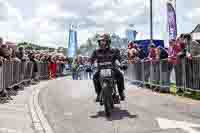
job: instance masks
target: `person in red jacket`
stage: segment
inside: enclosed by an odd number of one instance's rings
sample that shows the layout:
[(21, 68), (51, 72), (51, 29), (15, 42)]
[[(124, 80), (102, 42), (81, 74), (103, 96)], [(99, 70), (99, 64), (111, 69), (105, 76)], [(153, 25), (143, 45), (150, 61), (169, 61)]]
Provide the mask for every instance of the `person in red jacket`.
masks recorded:
[(176, 85), (178, 89), (178, 91), (181, 91), (183, 87), (183, 69), (182, 69), (184, 64), (183, 63), (182, 57), (185, 55), (183, 55), (184, 53), (184, 46), (182, 42), (181, 43), (181, 38), (180, 38), (176, 40), (171, 40), (171, 42), (169, 54), (169, 63), (173, 66), (170, 68), (174, 68), (175, 72), (176, 81)]
[[(149, 49), (149, 53), (148, 57), (149, 61), (151, 61), (150, 77), (150, 82), (154, 84), (159, 85), (160, 77), (160, 71), (159, 62), (159, 58), (158, 51), (155, 44), (151, 44)], [(152, 89), (158, 89), (158, 87), (154, 86), (152, 86)]]
[(156, 46), (153, 44), (151, 44), (149, 49), (149, 53), (148, 58), (150, 61), (154, 61), (157, 60), (157, 55)]
[(49, 66), (48, 64), (49, 72), (49, 79), (53, 79), (56, 78), (56, 74), (57, 68), (56, 61), (54, 56), (50, 56), (49, 59)]

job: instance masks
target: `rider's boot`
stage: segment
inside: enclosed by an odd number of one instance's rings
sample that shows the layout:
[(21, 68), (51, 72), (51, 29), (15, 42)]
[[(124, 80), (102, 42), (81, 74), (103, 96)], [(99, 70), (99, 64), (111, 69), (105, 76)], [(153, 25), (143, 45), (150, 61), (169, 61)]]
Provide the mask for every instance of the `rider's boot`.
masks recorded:
[(98, 94), (96, 98), (96, 102), (100, 102), (100, 95)]
[(121, 100), (122, 101), (126, 100), (125, 99), (125, 95), (123, 91), (119, 93)]

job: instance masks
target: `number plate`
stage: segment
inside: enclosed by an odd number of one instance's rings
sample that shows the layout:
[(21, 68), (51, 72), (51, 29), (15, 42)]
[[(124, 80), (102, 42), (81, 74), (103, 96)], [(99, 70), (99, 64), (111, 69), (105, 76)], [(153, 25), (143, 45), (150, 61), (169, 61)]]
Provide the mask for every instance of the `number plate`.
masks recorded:
[(111, 77), (112, 76), (112, 72), (111, 69), (102, 69), (100, 72), (101, 76), (106, 77)]

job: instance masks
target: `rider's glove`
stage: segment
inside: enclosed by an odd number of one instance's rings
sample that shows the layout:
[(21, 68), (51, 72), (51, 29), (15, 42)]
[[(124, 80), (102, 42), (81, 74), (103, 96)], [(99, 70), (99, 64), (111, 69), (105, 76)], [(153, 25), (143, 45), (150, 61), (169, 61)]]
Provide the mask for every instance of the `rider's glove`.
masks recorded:
[(92, 69), (91, 68), (87, 68), (86, 71), (87, 72), (92, 72)]
[(121, 68), (123, 70), (127, 70), (128, 68), (128, 66), (126, 65), (122, 65)]

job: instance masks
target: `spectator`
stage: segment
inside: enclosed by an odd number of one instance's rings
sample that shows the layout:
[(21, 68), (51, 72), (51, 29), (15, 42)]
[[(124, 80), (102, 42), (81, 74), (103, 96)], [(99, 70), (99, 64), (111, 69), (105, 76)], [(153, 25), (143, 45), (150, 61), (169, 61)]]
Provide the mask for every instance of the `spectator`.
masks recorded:
[(56, 56), (52, 56), (51, 61), (51, 74), (53, 75), (51, 75), (54, 80), (56, 77), (57, 67), (56, 60), (57, 62), (57, 57)]
[(171, 43), (170, 45), (171, 47), (169, 53), (169, 61), (173, 67), (170, 68), (174, 68), (175, 72), (176, 81), (176, 85), (178, 90), (178, 92), (182, 92), (183, 84), (183, 72), (182, 68), (183, 68), (182, 60), (183, 62), (182, 58), (184, 55), (184, 51), (183, 53), (184, 49), (182, 48), (185, 48), (181, 45), (180, 40), (179, 38), (178, 40), (174, 41), (176, 40), (173, 40), (169, 43)]
[(160, 70), (162, 77), (160, 77), (161, 82), (161, 86), (166, 86), (164, 87), (160, 87), (160, 89), (162, 92), (166, 92), (169, 93), (170, 91), (170, 72), (168, 62), (167, 58), (168, 60), (168, 53), (166, 49), (161, 46), (159, 46), (158, 49), (159, 60), (162, 60), (160, 61), (161, 65), (161, 70)]
[(189, 60), (186, 60), (186, 67), (185, 71), (186, 75), (186, 87), (188, 88), (199, 89), (200, 83), (199, 79), (200, 80), (199, 76), (200, 74), (198, 70), (197, 72), (195, 68), (196, 64), (194, 61), (196, 61), (200, 56), (200, 44), (197, 42), (192, 40), (192, 38), (190, 34), (185, 34), (184, 37), (184, 41), (186, 45), (187, 49), (186, 51), (186, 55)]
[(38, 69), (38, 65), (39, 61), (36, 59), (36, 55), (35, 54), (31, 54), (29, 55), (30, 59), (30, 60), (33, 64), (33, 70), (32, 77), (33, 81), (34, 81), (38, 82), (39, 80), (39, 76), (38, 78), (39, 74), (38, 71), (39, 73)]
[(154, 44), (151, 44), (149, 48), (149, 52), (148, 59), (152, 61), (156, 61), (157, 60), (156, 47)]
[(73, 61), (72, 66), (72, 76), (73, 80), (77, 80), (78, 79), (78, 75), (77, 70), (79, 66), (78, 61), (78, 59), (76, 57)]
[(128, 58), (129, 64), (133, 64), (139, 61), (138, 53), (137, 48), (137, 46), (132, 42), (128, 44)]
[(48, 58), (48, 67), (49, 79), (52, 79), (52, 70), (51, 65), (53, 62), (52, 63), (52, 58), (51, 54)]
[(184, 41), (186, 45), (187, 49), (187, 56), (190, 57), (188, 56), (195, 57), (199, 57), (200, 55), (200, 45), (197, 41), (193, 41), (191, 35), (189, 34), (185, 34), (184, 37)]
[(10, 49), (11, 60), (15, 62), (20, 62), (21, 60), (17, 58), (16, 53), (13, 49)]
[(10, 52), (7, 45), (3, 44), (0, 44), (1, 48), (0, 46), (0, 56), (7, 60), (10, 60), (10, 55), (11, 57)]
[(64, 62), (64, 67), (63, 74), (66, 75), (68, 70), (70, 70), (69, 63), (68, 59), (65, 57), (63, 57), (64, 59), (63, 58)]
[(17, 52), (16, 53), (17, 59), (18, 57), (21, 61), (25, 61), (25, 57), (23, 56), (25, 56), (25, 52), (23, 47), (19, 47)]
[(159, 59), (162, 60), (163, 60), (168, 58), (168, 53), (166, 49), (161, 46), (158, 47), (158, 51)]
[(143, 48), (138, 47), (137, 51), (138, 49), (138, 56), (140, 60), (142, 60), (146, 58), (147, 56)]
[(1, 67), (4, 61), (4, 59), (1, 55), (0, 57), (0, 67)]
[(158, 50), (155, 45), (156, 44), (151, 44), (149, 49), (149, 53), (148, 58), (151, 62), (151, 66), (150, 73), (151, 73), (150, 78), (150, 83), (151, 81), (154, 85), (153, 84), (152, 89), (155, 88), (153, 89), (158, 89), (158, 86), (156, 85), (159, 85), (160, 78), (160, 74), (159, 61), (159, 56), (160, 56), (158, 52)]

